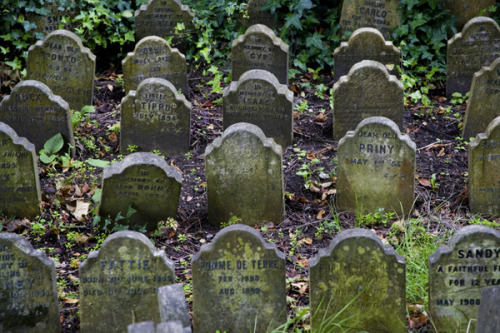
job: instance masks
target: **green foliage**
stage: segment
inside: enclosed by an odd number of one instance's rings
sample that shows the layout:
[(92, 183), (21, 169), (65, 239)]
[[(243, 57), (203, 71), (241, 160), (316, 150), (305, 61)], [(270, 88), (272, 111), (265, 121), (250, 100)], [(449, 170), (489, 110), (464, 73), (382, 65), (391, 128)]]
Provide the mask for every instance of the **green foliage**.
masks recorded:
[(389, 221), (395, 217), (395, 212), (385, 212), (383, 208), (377, 208), (374, 213), (362, 214), (356, 214), (356, 227), (379, 225), (386, 225), (388, 221)]
[(241, 218), (236, 217), (238, 216), (233, 216), (226, 222), (221, 222), (220, 225), (221, 228), (224, 228), (231, 225), (237, 224), (241, 222)]
[(91, 113), (95, 113), (95, 109), (94, 106), (89, 105), (85, 105), (80, 111), (72, 110), (71, 111), (71, 120), (73, 129), (74, 131), (76, 127), (81, 121), (85, 121), (87, 124), (90, 120), (90, 115)]
[[(123, 230), (128, 230), (129, 228), (130, 218), (138, 211), (132, 207), (132, 204), (129, 204), (125, 216), (123, 216), (121, 211), (117, 213), (116, 217), (113, 219), (109, 218), (105, 218), (103, 223), (101, 216), (97, 215), (94, 218), (93, 224), (96, 231), (100, 227), (103, 231), (111, 233)], [(145, 233), (146, 231), (145, 225), (143, 226), (136, 225), (132, 228), (140, 232)]]
[(464, 95), (458, 92), (456, 92), (452, 94), (452, 99), (451, 97), (450, 103), (454, 105), (460, 105), (468, 102), (468, 100), (470, 92), (468, 92)]
[(64, 140), (61, 134), (59, 133), (49, 139), (45, 142), (44, 147), (39, 153), (41, 162), (48, 164), (52, 163), (56, 158), (57, 157), (57, 153), (63, 148), (64, 144)]

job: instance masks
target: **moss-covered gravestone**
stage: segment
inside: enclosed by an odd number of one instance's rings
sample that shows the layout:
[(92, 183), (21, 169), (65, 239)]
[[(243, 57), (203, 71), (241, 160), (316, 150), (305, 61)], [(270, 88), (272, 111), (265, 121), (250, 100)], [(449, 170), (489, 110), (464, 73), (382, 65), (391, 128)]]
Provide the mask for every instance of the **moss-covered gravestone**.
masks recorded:
[(5, 97), (0, 103), (0, 121), (6, 123), (14, 129), (18, 135), (26, 137), (31, 142), (35, 145), (36, 153), (44, 148), (45, 142), (60, 132), (66, 143), (62, 149), (60, 153), (67, 153), (69, 148), (72, 156), (74, 155), (75, 147), (73, 132), (68, 103), (59, 96), (54, 95), (50, 88), (42, 82), (31, 80), (27, 80), (19, 83), (15, 86), (10, 95)]
[(495, 0), (445, 0), (445, 5), (452, 15), (456, 17), (457, 22), (455, 22), (455, 26), (460, 29), (471, 19), (480, 14), (484, 16), (490, 16), (490, 12), (488, 11), (488, 7), (495, 6), (496, 2)]
[(126, 154), (129, 146), (136, 146), (138, 151), (150, 151), (157, 150), (164, 154), (174, 154), (188, 152), (190, 145), (190, 131), (191, 105), (182, 94), (179, 94), (173, 84), (164, 79), (154, 78), (149, 78), (140, 83), (137, 91), (132, 90), (122, 99), (121, 108), (121, 124), (120, 145), (122, 154)]
[(320, 250), (319, 255), (310, 261), (310, 290), (312, 325), (312, 332), (351, 332), (390, 333), (406, 332), (406, 317), (405, 262), (403, 257), (395, 253), (394, 249), (390, 247), (384, 247), (381, 241), (373, 232), (363, 229), (350, 229), (335, 237), (328, 248)]
[(115, 222), (120, 224), (128, 225), (129, 229), (143, 227), (150, 231), (156, 230), (158, 221), (165, 221), (168, 217), (176, 217), (182, 180), (181, 172), (167, 164), (163, 158), (152, 153), (134, 153), (126, 157), (120, 162), (113, 163), (104, 169), (102, 188), (102, 197), (99, 209), (102, 227), (113, 228), (115, 220), (119, 213), (124, 217), (130, 217)]
[(382, 117), (372, 117), (362, 121), (355, 130), (347, 133), (345, 137), (340, 140), (338, 147), (337, 205), (339, 209), (362, 214), (371, 213), (379, 209), (399, 213), (409, 213), (413, 204), (414, 196), (415, 156), (416, 145), (407, 135), (401, 134), (396, 124), (389, 119)]
[(168, 80), (175, 86), (176, 90), (181, 90), (184, 95), (188, 96), (187, 74), (186, 57), (175, 48), (171, 48), (165, 39), (155, 36), (150, 36), (142, 39), (137, 43), (133, 52), (128, 53), (127, 57), (122, 62), (123, 70), (124, 86), (126, 93), (132, 90), (137, 90), (139, 83), (148, 78), (160, 78)]
[(55, 333), (60, 332), (59, 310), (58, 306), (55, 265), (53, 261), (40, 251), (34, 250), (30, 243), (21, 236), (9, 233), (0, 233), (0, 332), (7, 333)]
[(352, 66), (364, 60), (371, 60), (379, 62), (386, 66), (390, 74), (399, 77), (397, 66), (401, 64), (401, 59), (400, 50), (394, 46), (392, 42), (386, 41), (381, 33), (377, 30), (373, 28), (359, 28), (352, 34), (347, 42), (342, 42), (340, 46), (334, 50), (334, 80), (337, 81), (340, 77), (348, 74)]
[[(455, 233), (451, 239), (448, 246), (442, 246), (433, 254), (429, 258), (429, 314), (438, 332), (442, 333), (473, 332), (481, 302), (481, 290), (486, 287), (500, 285), (500, 233), (492, 228), (476, 225), (464, 227)], [(472, 326), (468, 329), (469, 322)]]
[(268, 71), (275, 75), (279, 82), (288, 86), (288, 53), (289, 47), (278, 37), (274, 33), (271, 29), (264, 25), (260, 24), (256, 24), (248, 28), (244, 35), (239, 36), (232, 44), (232, 80), (237, 82), (246, 71), (254, 69), (259, 69)]
[(160, 312), (160, 317), (162, 322), (179, 321), (182, 323), (182, 327), (190, 327), (191, 324), (186, 303), (185, 294), (181, 283), (176, 283), (164, 286), (163, 286), (158, 289), (158, 301)]
[(359, 123), (364, 119), (369, 117), (378, 116), (386, 117), (392, 120), (401, 129), (403, 121), (404, 105), (404, 88), (402, 83), (394, 75), (390, 75), (384, 65), (378, 62), (370, 60), (365, 60), (354, 65), (350, 70), (347, 76), (343, 76), (335, 84), (333, 89), (334, 101), (333, 126), (333, 132), (334, 140), (338, 141), (349, 131), (354, 130)]
[(491, 287), (483, 288), (481, 294), (481, 300), (478, 314), (476, 324), (476, 333), (496, 333), (500, 332), (500, 314), (498, 311), (498, 304), (500, 304), (500, 286)]
[(284, 190), (282, 168), (282, 148), (271, 139), (266, 137), (260, 128), (254, 125), (246, 123), (237, 123), (226, 129), (221, 137), (214, 140), (212, 145), (207, 147), (205, 153), (205, 166), (207, 189), (208, 220), (210, 224), (219, 226), (222, 222), (226, 222), (235, 217), (240, 219), (240, 223), (250, 225), (260, 224), (271, 221), (277, 224), (281, 222), (284, 214)]
[(36, 158), (35, 147), (26, 138), (18, 137), (16, 133), (11, 127), (4, 123), (0, 122), (0, 212), (8, 217), (29, 218), (33, 218), (40, 213), (40, 206), (41, 196)]
[(72, 29), (73, 25), (71, 21), (75, 16), (75, 12), (73, 8), (75, 7), (74, 1), (66, 1), (66, 5), (62, 6), (61, 1), (57, 0), (55, 1), (46, 1), (43, 7), (49, 11), (46, 15), (28, 14), (29, 21), (34, 22), (36, 26), (35, 30), (34, 28), (35, 33), (40, 33), (45, 36), (54, 31), (59, 30), (60, 25), (64, 29), (68, 30)]
[(200, 252), (193, 257), (191, 266), (193, 281), (193, 321), (194, 331), (200, 333), (204, 332), (211, 333), (217, 330), (224, 332), (269, 332), (286, 321), (285, 255), (278, 251), (274, 245), (264, 240), (258, 232), (249, 226), (239, 225), (232, 225), (221, 230), (214, 238), (212, 244), (202, 246)]
[(447, 56), (447, 71), (446, 94), (450, 99), (454, 92), (465, 94), (470, 90), (474, 74), (484, 66), (490, 66), (500, 55), (500, 27), (493, 19), (485, 17), (477, 17), (470, 20), (461, 31), (448, 41)]
[(293, 92), (289, 90), (285, 84), (280, 84), (277, 79), (272, 73), (262, 70), (251, 70), (246, 72), (240, 77), (238, 81), (233, 81), (230, 86), (226, 87), (223, 94), (223, 125), (225, 129), (231, 125), (240, 122), (246, 122), (259, 126), (266, 136), (272, 138), (284, 148), (292, 144), (293, 136)]
[(163, 250), (159, 251), (155, 250), (150, 240), (142, 234), (134, 231), (119, 231), (106, 238), (99, 251), (92, 251), (86, 261), (82, 263), (79, 270), (80, 286), (80, 311), (81, 321), (80, 328), (82, 333), (90, 332), (95, 333), (102, 332), (106, 333), (119, 332), (125, 332), (128, 325), (134, 322), (149, 321), (160, 322), (160, 312), (158, 302), (158, 287), (173, 283), (175, 279), (175, 271), (174, 264), (167, 257)]
[(45, 39), (38, 42), (30, 47), (28, 52), (27, 67), (27, 79), (36, 80), (43, 82), (51, 89), (53, 93), (62, 97), (69, 105), (70, 109), (80, 110), (84, 105), (92, 105), (95, 68), (95, 55), (92, 54), (89, 49), (84, 47), (79, 37), (70, 31), (62, 30), (58, 30), (49, 34)]
[(261, 24), (266, 26), (272, 29), (276, 29), (280, 27), (283, 23), (278, 21), (276, 15), (273, 15), (270, 10), (261, 10), (266, 5), (267, 1), (265, 0), (248, 0), (246, 13), (247, 17), (241, 18), (243, 25), (246, 28), (256, 24)]

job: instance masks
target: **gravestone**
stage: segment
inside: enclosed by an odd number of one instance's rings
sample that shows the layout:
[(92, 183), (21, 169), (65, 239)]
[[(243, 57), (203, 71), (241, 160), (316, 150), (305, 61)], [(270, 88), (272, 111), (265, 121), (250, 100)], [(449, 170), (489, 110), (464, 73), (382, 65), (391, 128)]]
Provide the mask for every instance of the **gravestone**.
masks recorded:
[(185, 56), (176, 49), (172, 49), (164, 39), (156, 36), (150, 36), (142, 39), (137, 43), (133, 52), (128, 53), (127, 57), (122, 61), (124, 84), (125, 90), (127, 94), (130, 90), (136, 90), (140, 82), (148, 78), (161, 78), (170, 81), (176, 88), (176, 90), (181, 90), (184, 95), (188, 96), (187, 73), (187, 69)]
[(264, 25), (260, 24), (256, 24), (248, 28), (244, 35), (239, 36), (232, 44), (232, 81), (238, 81), (246, 71), (254, 69), (259, 69), (268, 71), (275, 75), (279, 82), (288, 86), (288, 53), (289, 47), (278, 37), (274, 33), (271, 29)]
[(73, 0), (67, 5), (61, 7), (60, 1), (56, 1), (54, 2), (46, 2), (43, 7), (49, 11), (46, 15), (28, 15), (30, 21), (34, 21), (36, 27), (34, 31), (37, 33), (41, 33), (45, 36), (54, 31), (59, 30), (59, 26), (63, 24), (63, 29), (67, 30), (71, 30), (73, 26), (71, 21), (76, 15), (73, 9), (75, 5)]
[(59, 96), (54, 95), (50, 88), (42, 82), (31, 80), (27, 80), (19, 83), (13, 88), (10, 95), (5, 97), (0, 103), (0, 121), (6, 123), (14, 129), (18, 135), (26, 137), (31, 142), (35, 145), (36, 153), (44, 148), (45, 142), (60, 132), (65, 141), (65, 145), (60, 152), (65, 153), (70, 149), (72, 157), (75, 151), (75, 145), (69, 107), (68, 103)]
[(199, 333), (220, 331), (233, 332), (269, 332), (286, 322), (286, 304), (285, 259), (284, 254), (278, 251), (275, 245), (264, 240), (260, 233), (248, 226), (242, 225), (232, 225), (225, 228), (218, 233), (210, 245), (203, 245), (199, 253), (192, 258), (193, 296), (193, 321), (194, 331)]
[(84, 105), (92, 105), (96, 56), (92, 54), (89, 49), (84, 47), (79, 37), (70, 31), (62, 30), (58, 30), (51, 33), (42, 41), (38, 41), (35, 45), (31, 45), (28, 51), (27, 68), (27, 79), (36, 80), (43, 82), (51, 89), (53, 93), (62, 97), (69, 105), (70, 109), (80, 110)]
[(156, 333), (156, 324), (152, 321), (148, 321), (144, 322), (136, 323), (128, 325), (127, 330), (128, 333)]
[(481, 295), (481, 300), (477, 319), (476, 323), (476, 333), (495, 333), (500, 332), (500, 318), (497, 307), (500, 302), (500, 287), (489, 287), (487, 288), (483, 288)]
[(10, 233), (0, 233), (0, 332), (7, 333), (27, 332), (32, 333), (49, 333), (60, 332), (59, 310), (58, 306), (55, 265), (53, 261), (40, 251), (34, 250), (30, 243), (21, 236)]
[(163, 250), (159, 251), (155, 250), (150, 240), (143, 234), (128, 230), (114, 233), (104, 241), (99, 251), (92, 251), (86, 261), (82, 263), (79, 270), (80, 284), (80, 307), (81, 321), (80, 328), (82, 333), (89, 332), (102, 332), (109, 333), (126, 331), (128, 325), (134, 322), (149, 321), (160, 322), (160, 312), (158, 304), (158, 288), (174, 282), (175, 278), (174, 264), (168, 259)]
[(223, 124), (224, 128), (239, 122), (246, 122), (259, 126), (266, 136), (272, 138), (284, 148), (292, 144), (293, 136), (293, 92), (289, 90), (285, 84), (280, 84), (277, 79), (272, 73), (262, 70), (251, 70), (246, 72), (236, 81), (231, 82), (230, 86), (225, 88), (223, 94)]
[(397, 66), (401, 64), (401, 59), (400, 50), (394, 46), (392, 42), (386, 41), (381, 33), (377, 30), (373, 28), (359, 28), (350, 37), (348, 42), (342, 42), (340, 46), (334, 50), (334, 81), (338, 81), (340, 77), (348, 74), (352, 66), (364, 60), (371, 60), (379, 62), (386, 66), (390, 75), (400, 76)]
[[(99, 210), (102, 225), (105, 219), (110, 219), (112, 224), (119, 212), (125, 217), (130, 207), (137, 211), (127, 220), (118, 222), (127, 225), (131, 228), (145, 226), (146, 230), (151, 231), (156, 230), (158, 222), (177, 215), (177, 211), (182, 180), (182, 175), (176, 168), (167, 164), (163, 158), (152, 153), (134, 153), (124, 158), (121, 162), (115, 162), (104, 169), (102, 187), (102, 197)], [(114, 227), (110, 224), (109, 228)]]
[(129, 146), (136, 146), (138, 151), (150, 151), (157, 150), (166, 155), (188, 152), (190, 145), (190, 131), (191, 105), (182, 94), (179, 94), (173, 84), (164, 79), (154, 78), (149, 78), (140, 83), (137, 91), (132, 90), (122, 99), (121, 108), (120, 152), (125, 155)]
[[(380, 239), (371, 231), (363, 229), (352, 229), (344, 231), (339, 235), (335, 237), (328, 248), (320, 250), (319, 254), (310, 261), (310, 290), (312, 325), (312, 332), (357, 332), (364, 331), (374, 333), (392, 332), (390, 333), (406, 332), (406, 305), (405, 262), (403, 257), (395, 252), (392, 247), (384, 247)], [(341, 323), (342, 327), (335, 327), (336, 323)]]
[(453, 93), (458, 92), (465, 95), (470, 89), (473, 78), (475, 72), (480, 70), (484, 66), (490, 66), (500, 55), (500, 29), (497, 23), (493, 19), (485, 17), (477, 17), (470, 20), (461, 31), (448, 41), (447, 56), (447, 71), (446, 94), (449, 99)]
[(499, 264), (500, 246), (500, 232), (488, 227), (475, 225), (464, 227), (456, 232), (451, 239), (448, 246), (440, 246), (436, 252), (429, 257), (429, 314), (438, 332), (474, 332), (475, 320), (472, 321), (471, 327), (467, 329), (470, 319), (477, 319), (479, 306), (481, 302), (481, 290), (486, 287), (500, 285), (500, 268)]
[(479, 14), (483, 16), (489, 16), (489, 12), (487, 9), (491, 6), (495, 6), (496, 2), (495, 0), (445, 0), (445, 4), (446, 8), (450, 11), (451, 15), (455, 16), (457, 19), (455, 26), (460, 29), (471, 19)]
[(221, 137), (216, 139), (205, 149), (205, 166), (207, 189), (208, 220), (210, 224), (218, 226), (234, 217), (238, 218), (242, 224), (253, 225), (271, 221), (277, 224), (281, 223), (284, 213), (284, 191), (282, 167), (282, 149), (271, 138), (266, 138), (261, 129), (254, 125), (246, 123), (237, 123), (226, 129)]
[(159, 305), (161, 322), (166, 322), (177, 321), (181, 322), (182, 327), (190, 327), (190, 320), (187, 307), (185, 298), (185, 294), (181, 283), (177, 283), (169, 285), (163, 286), (158, 289), (158, 303)]
[(34, 145), (25, 138), (19, 137), (11, 127), (4, 123), (0, 122), (0, 212), (7, 217), (32, 218), (40, 214), (40, 207), (41, 195), (35, 149)]
[(480, 133), (484, 133), (489, 123), (494, 119), (500, 115), (498, 108), (500, 104), (500, 58), (494, 61), (489, 67), (484, 67), (479, 71), (474, 74), (471, 87), (471, 91), (464, 120), (463, 129), (463, 138), (468, 139), (475, 136)]
[(266, 26), (272, 29), (278, 29), (282, 24), (282, 22), (278, 22), (274, 14), (272, 14), (270, 10), (261, 10), (266, 4), (268, 0), (248, 0), (247, 6), (247, 10), (248, 17), (242, 19), (244, 28), (247, 28), (253, 25), (257, 24), (261, 24)]
[(343, 2), (340, 20), (340, 26), (342, 30), (342, 34), (347, 31), (353, 32), (357, 29), (364, 27), (370, 27), (375, 28), (381, 32), (387, 40), (390, 38), (390, 30), (401, 25), (401, 14), (398, 10), (399, 0), (372, 1), (360, 0), (344, 0)]
[(342, 77), (334, 84), (333, 91), (334, 99), (333, 128), (334, 140), (338, 141), (349, 131), (354, 130), (360, 121), (369, 117), (376, 116), (387, 117), (397, 124), (400, 129), (402, 129), (404, 108), (404, 88), (402, 83), (394, 76), (389, 74), (385, 66), (378, 62), (369, 60), (365, 60), (354, 65), (350, 70), (348, 75)]
[(184, 327), (182, 326), (182, 322), (178, 321), (164, 322), (156, 324), (152, 321), (147, 321), (149, 322), (144, 322), (133, 324), (128, 325), (128, 333), (191, 333), (191, 330), (190, 326)]
[(408, 214), (413, 206), (414, 194), (415, 156), (416, 145), (407, 135), (401, 134), (396, 124), (389, 119), (382, 117), (371, 117), (362, 121), (355, 130), (347, 133), (345, 137), (341, 139), (338, 146), (337, 208), (361, 214), (372, 213), (376, 210), (382, 208), (386, 211)]

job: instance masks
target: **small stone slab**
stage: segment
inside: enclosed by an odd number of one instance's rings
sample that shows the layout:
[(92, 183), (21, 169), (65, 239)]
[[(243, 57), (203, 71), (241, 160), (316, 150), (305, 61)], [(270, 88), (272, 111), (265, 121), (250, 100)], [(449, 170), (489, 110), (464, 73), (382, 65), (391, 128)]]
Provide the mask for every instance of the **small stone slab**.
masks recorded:
[(179, 52), (177, 48), (171, 48), (165, 39), (155, 36), (150, 36), (142, 39), (137, 43), (133, 52), (128, 53), (126, 58), (122, 62), (125, 93), (127, 93), (132, 90), (137, 90), (139, 83), (148, 78), (161, 78), (169, 81), (176, 87), (176, 91), (180, 89), (186, 97), (189, 93), (187, 81), (187, 68), (185, 56)]
[(43, 253), (33, 248), (30, 243), (21, 236), (9, 233), (0, 233), (0, 331), (4, 333), (16, 333), (20, 332), (35, 333), (49, 333), (60, 332), (59, 310), (58, 306), (55, 263)]
[(30, 47), (28, 51), (27, 68), (27, 79), (36, 80), (43, 82), (51, 89), (53, 93), (60, 96), (68, 103), (70, 108), (79, 111), (83, 106), (92, 104), (96, 58), (89, 49), (84, 47), (79, 37), (75, 34), (69, 31), (63, 30), (58, 30), (51, 33), (43, 40), (38, 42)]
[(365, 60), (354, 65), (350, 70), (348, 75), (342, 77), (334, 84), (333, 91), (334, 99), (333, 128), (334, 140), (338, 141), (349, 131), (354, 130), (359, 123), (364, 119), (374, 116), (380, 116), (389, 118), (401, 129), (403, 124), (404, 104), (404, 88), (402, 83), (398, 80), (396, 76), (390, 75), (384, 65), (378, 62), (370, 60)]
[(284, 213), (284, 191), (282, 167), (282, 149), (273, 139), (267, 138), (259, 127), (246, 123), (237, 123), (226, 129), (221, 137), (214, 140), (212, 145), (208, 146), (205, 151), (205, 166), (207, 189), (208, 221), (215, 226), (220, 226), (221, 222), (226, 222), (233, 217), (240, 218), (240, 223), (250, 225), (260, 224), (271, 221), (277, 224), (281, 223)]
[[(405, 263), (404, 258), (395, 252), (392, 247), (385, 247), (377, 236), (373, 232), (363, 229), (353, 229), (344, 231), (339, 235), (335, 237), (328, 248), (320, 250), (318, 255), (310, 260), (310, 290), (312, 326), (312, 332), (347, 332), (347, 328), (351, 328), (348, 332), (406, 332), (406, 298)], [(343, 327), (334, 326), (339, 322)]]
[(168, 259), (164, 251), (155, 250), (150, 240), (143, 234), (129, 230), (117, 232), (106, 238), (99, 251), (92, 251), (86, 261), (82, 263), (79, 270), (80, 284), (80, 307), (81, 321), (80, 328), (82, 333), (91, 332), (123, 332), (127, 330), (127, 326), (134, 322), (149, 321), (160, 322), (160, 312), (158, 304), (158, 288), (167, 284), (173, 283), (175, 279), (175, 270), (173, 262)]
[(453, 93), (458, 92), (465, 95), (470, 89), (473, 78), (475, 72), (480, 70), (484, 66), (490, 66), (500, 55), (499, 47), (500, 43), (500, 27), (493, 19), (485, 17), (477, 17), (470, 20), (461, 31), (448, 41), (447, 56), (447, 71), (446, 94), (449, 99)]
[(348, 42), (341, 42), (341, 44), (334, 52), (334, 81), (338, 81), (340, 77), (348, 74), (352, 66), (364, 60), (372, 60), (382, 63), (387, 68), (390, 75), (394, 75), (399, 78), (400, 76), (397, 66), (401, 64), (401, 57), (399, 48), (395, 47), (392, 42), (386, 41), (381, 33), (377, 29), (371, 28), (359, 28), (349, 38)]
[(278, 37), (274, 33), (271, 29), (264, 25), (260, 24), (256, 24), (248, 28), (244, 35), (239, 36), (232, 44), (232, 81), (238, 81), (246, 71), (254, 69), (260, 69), (268, 71), (275, 75), (279, 82), (288, 86), (288, 55), (289, 47)]
[(158, 290), (158, 301), (159, 305), (161, 322), (179, 321), (183, 327), (190, 327), (190, 320), (187, 307), (185, 298), (185, 294), (181, 283), (177, 283), (169, 285), (160, 287)]
[(371, 213), (380, 208), (388, 211), (407, 214), (411, 210), (414, 199), (414, 179), (416, 165), (415, 158), (416, 146), (409, 136), (401, 134), (396, 124), (389, 119), (382, 117), (371, 117), (362, 121), (355, 130), (347, 133), (345, 137), (341, 139), (338, 146), (337, 207), (341, 210), (364, 214)]
[(62, 149), (61, 154), (67, 152), (69, 147), (73, 157), (75, 150), (75, 145), (69, 107), (68, 103), (59, 96), (54, 95), (50, 88), (42, 82), (31, 80), (26, 80), (17, 84), (11, 92), (11, 95), (5, 97), (0, 103), (0, 121), (5, 122), (15, 130), (18, 135), (26, 137), (29, 141), (33, 143), (37, 152), (44, 148), (45, 142), (60, 132), (66, 143)]
[[(154, 231), (157, 227), (157, 223), (170, 217), (176, 217), (181, 188), (182, 178), (180, 171), (167, 164), (164, 159), (157, 155), (143, 152), (129, 155), (120, 162), (113, 163), (104, 169), (102, 188), (102, 197), (99, 209), (102, 224), (108, 217), (114, 223), (115, 218), (120, 211), (122, 216), (126, 216), (129, 206), (138, 211), (129, 218), (128, 224), (131, 228), (145, 226), (148, 231)], [(114, 227), (110, 224), (109, 228)]]
[(364, 27), (370, 27), (375, 28), (381, 32), (387, 40), (390, 38), (390, 30), (401, 25), (401, 14), (398, 10), (399, 0), (372, 1), (360, 0), (344, 0), (343, 2), (340, 20), (340, 26), (342, 30), (342, 34), (347, 31), (353, 32), (357, 29)]
[(278, 251), (275, 245), (265, 241), (258, 231), (248, 226), (242, 225), (232, 225), (225, 228), (218, 233), (210, 245), (203, 245), (199, 253), (192, 258), (193, 294), (193, 319), (194, 331), (199, 333), (206, 332), (212, 333), (218, 330), (222, 332), (269, 332), (286, 322), (286, 304), (285, 259), (284, 254)]
[[(50, 12), (46, 15), (29, 15), (31, 21), (35, 22), (36, 28), (33, 30), (37, 33), (41, 33), (45, 36), (54, 31), (59, 30), (59, 26), (63, 24), (63, 29), (67, 30), (71, 30), (73, 26), (71, 21), (76, 15), (74, 10), (67, 8), (71, 6), (73, 9), (75, 5), (73, 0), (66, 6), (66, 10), (63, 6), (62, 7), (59, 0), (55, 2), (47, 2), (42, 6)], [(63, 23), (63, 18), (67, 18), (69, 20), (65, 23)]]
[(476, 323), (476, 333), (496, 333), (500, 332), (500, 316), (498, 312), (498, 304), (500, 304), (500, 287), (489, 287), (482, 289), (480, 306)]
[(471, 19), (480, 14), (483, 16), (491, 16), (487, 9), (491, 6), (495, 6), (496, 2), (495, 0), (445, 0), (445, 4), (446, 8), (450, 11), (451, 15), (455, 16), (457, 19), (455, 26), (460, 29)]
[(23, 137), (20, 138), (12, 128), (4, 123), (0, 122), (0, 212), (7, 217), (28, 218), (33, 218), (40, 213), (40, 208), (41, 194), (40, 189), (36, 154), (34, 145)]
[(144, 322), (133, 324), (128, 325), (128, 333), (191, 333), (191, 330), (190, 326), (184, 327), (182, 326), (182, 322), (178, 321), (164, 322), (156, 324), (152, 321), (147, 321), (149, 322)]
[(280, 84), (275, 76), (270, 72), (263, 70), (251, 70), (246, 72), (236, 81), (231, 82), (230, 86), (225, 88), (223, 94), (223, 124), (224, 128), (239, 122), (246, 122), (259, 126), (266, 136), (272, 138), (284, 148), (292, 144), (293, 138), (293, 92), (284, 84)]
[(147, 322), (142, 322), (128, 325), (127, 329), (128, 333), (156, 333), (156, 326), (154, 322), (152, 321), (145, 321)]
[(166, 155), (188, 152), (190, 145), (190, 137), (191, 105), (182, 94), (179, 94), (173, 84), (164, 79), (154, 78), (149, 78), (140, 83), (137, 91), (132, 90), (122, 99), (121, 108), (120, 150), (122, 154), (128, 153), (127, 148), (132, 145), (137, 147), (137, 151), (150, 151), (157, 150)]
[(448, 333), (455, 332), (474, 332), (476, 320), (472, 320), (471, 327), (467, 329), (470, 319), (476, 319), (481, 301), (481, 289), (487, 287), (500, 285), (500, 268), (499, 264), (500, 246), (500, 232), (485, 226), (474, 225), (464, 227), (455, 233), (451, 239), (448, 246), (440, 246), (436, 252), (429, 257), (429, 314), (438, 332)]
[(261, 10), (266, 4), (268, 0), (249, 0), (247, 6), (247, 11), (248, 17), (241, 20), (245, 28), (249, 27), (256, 24), (261, 24), (266, 26), (272, 29), (277, 29), (284, 23), (278, 22), (276, 16), (272, 14), (270, 10)]

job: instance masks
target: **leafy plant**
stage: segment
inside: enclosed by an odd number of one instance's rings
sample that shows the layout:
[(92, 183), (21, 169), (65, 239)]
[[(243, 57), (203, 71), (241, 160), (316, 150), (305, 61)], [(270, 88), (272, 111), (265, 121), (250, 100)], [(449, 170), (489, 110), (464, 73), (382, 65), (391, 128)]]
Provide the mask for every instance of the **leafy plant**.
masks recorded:
[(366, 226), (381, 225), (386, 225), (388, 221), (389, 221), (395, 217), (395, 212), (385, 212), (384, 208), (377, 208), (374, 213), (362, 214), (356, 214), (356, 227)]
[(95, 113), (95, 109), (94, 106), (89, 105), (85, 105), (80, 111), (72, 110), (71, 113), (71, 120), (73, 129), (74, 131), (76, 127), (81, 121), (85, 120), (86, 124), (89, 120), (90, 122), (90, 117), (89, 117), (91, 113)]
[(40, 150), (39, 155), (40, 161), (46, 164), (52, 164), (56, 161), (64, 168), (70, 166), (71, 162), (71, 157), (68, 152), (63, 155), (59, 154), (65, 144), (64, 139), (60, 133), (58, 133), (46, 141), (44, 145), (44, 148)]
[(460, 105), (468, 102), (468, 97), (469, 99), (470, 92), (468, 92), (464, 95), (458, 92), (456, 92), (452, 94), (452, 98), (450, 99), (450, 103), (454, 105)]
[(237, 224), (241, 222), (241, 218), (236, 217), (238, 216), (233, 216), (226, 222), (221, 222), (220, 225), (221, 228), (224, 228), (231, 225)]

